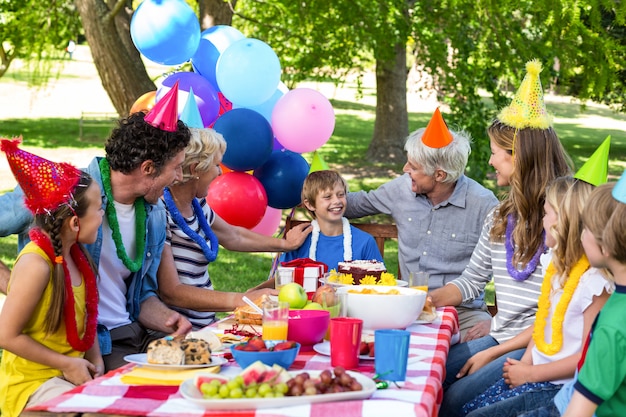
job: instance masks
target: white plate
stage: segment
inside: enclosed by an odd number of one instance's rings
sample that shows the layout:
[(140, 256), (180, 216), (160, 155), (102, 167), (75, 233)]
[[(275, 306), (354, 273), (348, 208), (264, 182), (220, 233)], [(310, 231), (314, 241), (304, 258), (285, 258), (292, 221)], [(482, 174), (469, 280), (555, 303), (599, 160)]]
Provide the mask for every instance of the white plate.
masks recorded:
[(147, 363), (147, 353), (140, 353), (138, 354), (133, 354), (124, 356), (124, 361), (148, 368), (171, 370), (193, 369), (204, 368), (223, 365), (229, 361), (223, 357), (211, 356), (212, 363), (206, 364), (200, 364), (178, 365), (157, 364)]
[[(349, 284), (345, 284), (334, 282), (328, 282), (327, 278), (319, 278), (319, 282), (325, 285), (329, 285), (335, 287), (355, 286), (359, 286), (357, 285)], [(406, 287), (408, 286), (408, 282), (401, 280), (396, 280), (396, 286), (402, 287)]]
[[(314, 345), (313, 348), (316, 352), (322, 355), (329, 356), (330, 356), (330, 342), (326, 341)], [(369, 355), (359, 355), (359, 359), (371, 361), (375, 359), (374, 357), (370, 357)]]
[[(216, 410), (227, 410), (250, 409), (273, 408), (293, 406), (297, 405), (337, 401), (343, 401), (369, 398), (376, 390), (376, 384), (372, 379), (356, 372), (346, 371), (353, 377), (364, 387), (361, 391), (356, 391), (337, 393), (312, 395), (308, 396), (289, 396), (278, 398), (253, 398), (231, 399), (204, 399), (201, 394), (195, 386), (193, 378), (185, 380), (180, 387), (180, 392), (183, 397), (188, 400), (207, 409)], [(303, 372), (308, 372), (312, 378), (318, 377), (321, 371), (300, 371), (296, 372), (288, 372), (293, 376)]]

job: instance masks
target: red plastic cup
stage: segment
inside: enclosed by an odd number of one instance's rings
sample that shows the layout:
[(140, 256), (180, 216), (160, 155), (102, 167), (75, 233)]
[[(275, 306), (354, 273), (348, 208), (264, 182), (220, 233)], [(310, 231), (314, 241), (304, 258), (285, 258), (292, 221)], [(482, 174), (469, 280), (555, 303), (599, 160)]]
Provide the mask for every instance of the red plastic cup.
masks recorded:
[(359, 360), (358, 355), (361, 337), (363, 321), (357, 318), (343, 317), (339, 317), (330, 319), (331, 367), (340, 366), (346, 369), (354, 369), (358, 367)]

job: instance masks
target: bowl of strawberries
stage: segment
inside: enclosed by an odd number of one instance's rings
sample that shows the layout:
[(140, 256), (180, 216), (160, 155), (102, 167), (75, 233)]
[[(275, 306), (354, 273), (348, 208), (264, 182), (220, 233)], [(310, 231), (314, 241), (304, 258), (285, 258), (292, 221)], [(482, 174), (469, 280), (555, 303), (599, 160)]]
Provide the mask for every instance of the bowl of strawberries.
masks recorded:
[(231, 352), (234, 359), (242, 369), (257, 361), (260, 361), (269, 366), (276, 364), (285, 369), (289, 368), (295, 360), (301, 345), (293, 341), (284, 341), (276, 343), (267, 343), (260, 337), (253, 337), (246, 342), (237, 344), (231, 347)]

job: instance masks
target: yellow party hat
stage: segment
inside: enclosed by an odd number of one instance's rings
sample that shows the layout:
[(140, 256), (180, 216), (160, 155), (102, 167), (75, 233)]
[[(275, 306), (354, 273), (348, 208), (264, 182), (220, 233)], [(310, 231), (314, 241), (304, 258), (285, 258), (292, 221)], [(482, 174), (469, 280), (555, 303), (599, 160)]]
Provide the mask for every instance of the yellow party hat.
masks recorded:
[(584, 181), (595, 186), (598, 186), (607, 182), (608, 170), (608, 159), (611, 136), (609, 135), (596, 150), (585, 163), (577, 172), (574, 177)]
[(526, 65), (526, 69), (527, 73), (511, 103), (501, 111), (497, 118), (506, 125), (518, 129), (530, 128), (541, 129), (546, 129), (550, 127), (552, 123), (552, 119), (546, 109), (543, 97), (543, 92), (539, 75), (542, 70), (542, 66), (538, 59), (529, 61)]

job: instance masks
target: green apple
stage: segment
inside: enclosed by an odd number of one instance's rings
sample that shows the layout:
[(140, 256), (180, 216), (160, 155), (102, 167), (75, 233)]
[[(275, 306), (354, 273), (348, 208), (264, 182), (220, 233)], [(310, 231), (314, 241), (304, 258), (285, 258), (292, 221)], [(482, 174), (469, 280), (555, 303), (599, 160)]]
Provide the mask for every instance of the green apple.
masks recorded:
[(305, 310), (324, 310), (323, 306), (318, 303), (314, 302), (309, 302), (302, 308)]
[(307, 295), (304, 289), (300, 284), (292, 282), (285, 285), (280, 289), (278, 297), (278, 301), (283, 301), (289, 303), (291, 309), (301, 309), (306, 305), (308, 300)]

